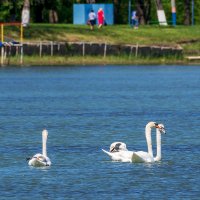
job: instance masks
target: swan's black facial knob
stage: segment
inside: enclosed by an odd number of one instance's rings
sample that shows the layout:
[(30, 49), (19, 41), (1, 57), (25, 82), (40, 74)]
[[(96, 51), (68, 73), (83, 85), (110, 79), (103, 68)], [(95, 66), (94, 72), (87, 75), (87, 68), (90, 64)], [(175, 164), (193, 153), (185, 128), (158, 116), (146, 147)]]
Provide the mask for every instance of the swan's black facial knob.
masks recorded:
[(29, 158), (26, 158), (26, 162), (27, 161), (31, 160), (31, 157), (27, 157)]

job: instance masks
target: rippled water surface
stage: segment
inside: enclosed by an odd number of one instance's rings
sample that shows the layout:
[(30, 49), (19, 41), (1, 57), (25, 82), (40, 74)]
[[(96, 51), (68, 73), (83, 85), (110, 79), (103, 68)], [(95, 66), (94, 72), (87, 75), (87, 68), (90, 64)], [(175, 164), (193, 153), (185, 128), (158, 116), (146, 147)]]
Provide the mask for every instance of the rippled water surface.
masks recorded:
[[(10, 67), (0, 68), (0, 192), (0, 199), (102, 199), (199, 199), (200, 195), (200, 131), (199, 127), (200, 117), (200, 66), (124, 66), (44, 67), (35, 66), (23, 68)], [(162, 161), (154, 164), (139, 164), (112, 162), (100, 149), (108, 149), (113, 141), (121, 141), (126, 143), (129, 150), (147, 150), (144, 132), (145, 124), (150, 121), (165, 123), (167, 134), (162, 137)], [(49, 133), (47, 145), (48, 155), (52, 162), (52, 166), (48, 168), (33, 168), (28, 166), (26, 158), (40, 152), (42, 147), (41, 134), (43, 128), (47, 128)]]

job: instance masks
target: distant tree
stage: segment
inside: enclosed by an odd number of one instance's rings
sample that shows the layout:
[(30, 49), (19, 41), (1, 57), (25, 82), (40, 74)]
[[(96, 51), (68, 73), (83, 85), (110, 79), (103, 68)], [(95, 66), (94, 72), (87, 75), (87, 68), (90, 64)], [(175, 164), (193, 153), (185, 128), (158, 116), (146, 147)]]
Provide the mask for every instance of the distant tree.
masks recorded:
[(199, 13), (200, 7), (200, 1), (198, 0), (194, 0), (194, 6), (195, 4), (194, 9), (194, 23), (196, 24), (200, 24), (200, 11)]
[(37, 23), (41, 23), (44, 22), (43, 13), (44, 8), (45, 0), (32, 0), (31, 3), (31, 9), (33, 20), (33, 21)]
[(27, 26), (29, 24), (30, 20), (30, 1), (28, 0), (24, 0), (24, 2), (22, 12), (22, 22), (23, 26)]
[[(113, 3), (114, 5), (114, 23), (117, 24), (127, 24), (128, 20), (128, 1), (126, 0), (113, 0), (113, 2), (111, 1), (107, 1), (103, 3)], [(97, 2), (96, 0), (96, 3), (100, 3), (100, 1)], [(103, 2), (102, 0), (101, 2)]]
[(156, 5), (158, 10), (163, 10), (162, 0), (155, 0)]
[[(129, 0), (29, 0), (30, 4), (30, 16), (31, 22), (37, 22), (46, 23), (50, 22), (55, 23), (57, 22), (62, 23), (73, 23), (73, 3), (113, 3), (114, 7), (114, 24), (127, 24), (128, 20), (128, 4)], [(156, 9), (164, 9), (168, 18), (171, 18), (170, 0), (131, 0), (132, 4), (132, 8), (137, 9), (140, 15), (140, 24), (146, 24), (150, 21), (156, 20), (157, 16), (156, 13)], [(21, 15), (24, 4), (26, 0), (0, 0), (0, 22), (21, 21)], [(191, 24), (191, 0), (176, 0), (177, 10), (177, 23), (187, 25)], [(194, 0), (195, 7), (194, 8), (194, 14), (195, 24), (200, 24), (200, 0)]]
[(86, 0), (86, 3), (91, 4), (96, 3), (96, 1), (94, 0)]
[(139, 15), (140, 24), (147, 24), (149, 22), (150, 18), (151, 2), (151, 0), (137, 0), (135, 1), (136, 7), (136, 9)]
[(30, 8), (30, 1), (28, 0), (24, 0), (23, 7), (26, 8)]
[(34, 22), (45, 23), (43, 22), (57, 23), (58, 21), (58, 17), (57, 8), (59, 4), (60, 1), (58, 0), (31, 0), (31, 7), (32, 15), (34, 19)]
[(191, 6), (191, 0), (184, 0), (184, 5), (185, 9), (183, 10), (185, 10), (184, 21), (184, 25), (190, 25), (191, 23), (191, 11), (190, 6), (191, 8), (190, 4)]
[(16, 21), (16, 6), (17, 8), (16, 4), (16, 0), (13, 0), (11, 5), (10, 14), (10, 21)]
[(45, 4), (45, 8), (47, 11), (48, 14), (49, 12), (49, 22), (52, 23), (57, 23), (58, 21), (58, 9), (59, 1), (57, 0), (48, 0), (48, 1), (46, 0)]

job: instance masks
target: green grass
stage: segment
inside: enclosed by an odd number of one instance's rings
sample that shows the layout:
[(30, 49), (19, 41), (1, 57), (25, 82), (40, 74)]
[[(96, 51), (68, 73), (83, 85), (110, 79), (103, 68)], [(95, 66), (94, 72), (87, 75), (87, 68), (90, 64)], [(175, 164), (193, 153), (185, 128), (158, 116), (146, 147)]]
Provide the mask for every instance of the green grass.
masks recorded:
[[(173, 56), (169, 57), (155, 58), (145, 57), (137, 57), (137, 58), (134, 56), (130, 57), (126, 55), (122, 56), (109, 56), (105, 57), (101, 56), (89, 56), (69, 56), (71, 57), (63, 56), (41, 56), (43, 57), (35, 56), (24, 56), (23, 60), (23, 64), (24, 66), (35, 65), (68, 65), (66, 66), (73, 65), (134, 65), (138, 65), (169, 64), (186, 64), (187, 62), (186, 60), (174, 57)], [(20, 65), (20, 56), (16, 56), (12, 57), (9, 57), (11, 58), (5, 60), (4, 64), (7, 65)]]
[[(133, 44), (137, 43), (144, 44), (158, 44), (173, 45), (182, 42), (194, 40), (200, 40), (200, 26), (175, 26), (177, 27), (169, 26), (161, 26), (155, 25), (147, 26), (140, 26), (138, 30), (133, 29), (128, 25), (118, 25), (106, 26), (99, 30), (96, 26), (95, 31), (91, 31), (87, 25), (57, 24), (30, 24), (29, 27), (24, 28), (24, 41), (52, 40), (55, 41), (70, 41), (72, 42), (76, 41), (101, 42), (105, 42), (123, 44)], [(7, 34), (12, 35), (10, 34), (16, 35), (17, 30), (10, 27), (5, 27), (5, 35)], [(8, 32), (12, 29), (12, 33)]]
[[(169, 26), (157, 26), (159, 25), (140, 26), (138, 30), (133, 29), (128, 25), (115, 25), (103, 27), (104, 28), (98, 30), (96, 26), (94, 31), (91, 31), (89, 26), (85, 25), (59, 24), (30, 24), (29, 27), (24, 28), (24, 42), (39, 41), (48, 41), (71, 42), (90, 42), (99, 43), (122, 44), (128, 44), (149, 45), (170, 46), (174, 46), (181, 45), (184, 50), (184, 56), (189, 55), (200, 55), (200, 26), (175, 26), (177, 27)], [(4, 33), (10, 37), (16, 38), (20, 31), (11, 27), (6, 27)], [(141, 59), (137, 58), (136, 61), (140, 63), (142, 60), (146, 60), (143, 62), (158, 62), (154, 60), (158, 60), (160, 62), (172, 62), (166, 60), (171, 60), (175, 62), (178, 60), (163, 58), (159, 59), (149, 58)], [(135, 63), (134, 59), (124, 59), (124, 55), (120, 59), (116, 59), (116, 57), (112, 60), (111, 58), (107, 59), (106, 63), (110, 63), (121, 62), (121, 60), (126, 63)], [(102, 62), (102, 58), (94, 57), (89, 60), (91, 64), (94, 60), (97, 64)], [(66, 58), (57, 57), (56, 61), (59, 63), (66, 63)], [(78, 64), (72, 56), (71, 61), (69, 57), (68, 63), (73, 63)], [(87, 63), (85, 58), (80, 57), (79, 62)], [(40, 63), (48, 62), (48, 57), (42, 59)], [(183, 58), (179, 58), (181, 62), (185, 60)], [(28, 62), (32, 62), (30, 58)]]
[(116, 25), (103, 27), (100, 31), (97, 27), (94, 31), (91, 31), (87, 25), (79, 25), (51, 24), (31, 24), (30, 27), (24, 29), (24, 40), (27, 41), (49, 40), (54, 41), (68, 41), (73, 42), (77, 41), (98, 42), (102, 42), (122, 44), (134, 44), (138, 43), (142, 45), (143, 44), (170, 45), (176, 45), (176, 44), (193, 40), (200, 40), (200, 26), (179, 26), (173, 27), (169, 26), (165, 27), (161, 26), (140, 26), (138, 30), (133, 29), (128, 25)]

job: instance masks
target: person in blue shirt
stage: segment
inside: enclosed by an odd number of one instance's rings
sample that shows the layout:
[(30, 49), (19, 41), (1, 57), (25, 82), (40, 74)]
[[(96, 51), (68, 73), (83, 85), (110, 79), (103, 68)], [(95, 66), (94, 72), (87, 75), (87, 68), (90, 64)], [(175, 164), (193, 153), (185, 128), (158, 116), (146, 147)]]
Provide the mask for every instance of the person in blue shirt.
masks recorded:
[(139, 23), (139, 19), (137, 11), (133, 10), (135, 11), (132, 11), (131, 21), (132, 23), (131, 22), (132, 28), (138, 29)]

